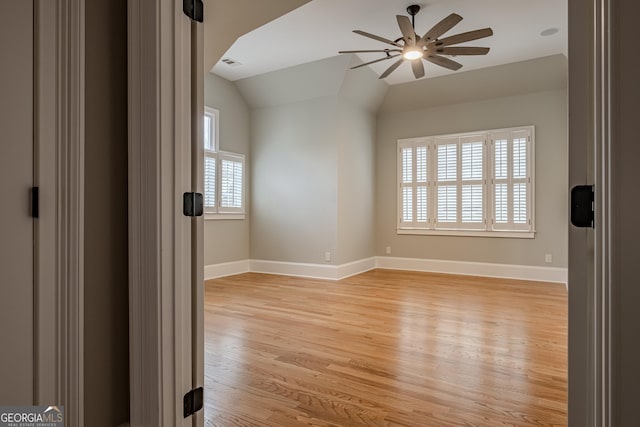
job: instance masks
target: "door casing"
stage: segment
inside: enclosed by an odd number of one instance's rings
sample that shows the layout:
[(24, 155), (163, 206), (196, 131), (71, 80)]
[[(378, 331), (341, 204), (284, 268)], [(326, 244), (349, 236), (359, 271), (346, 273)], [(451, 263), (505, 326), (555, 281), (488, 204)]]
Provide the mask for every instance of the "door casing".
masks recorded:
[(569, 187), (584, 184), (595, 185), (595, 228), (579, 228), (569, 225), (569, 339), (568, 343), (569, 389), (568, 413), (570, 426), (612, 426), (612, 322), (613, 309), (611, 295), (611, 200), (612, 194), (611, 173), (615, 166), (610, 155), (613, 145), (612, 133), (614, 100), (613, 76), (618, 63), (612, 47), (614, 23), (619, 0), (593, 0), (587, 5), (581, 0), (569, 0)]
[(84, 423), (84, 238), (84, 86), (84, 43), (85, 35), (84, 0), (35, 0), (35, 116), (36, 184), (40, 189), (40, 215), (36, 223), (36, 297), (34, 302), (36, 309), (36, 404), (43, 405), (58, 404), (65, 406), (65, 420), (67, 424), (82, 427)]
[[(25, 7), (24, 13), (31, 15), (33, 22), (33, 185), (39, 187), (39, 217), (33, 220), (34, 259), (33, 266), (33, 321), (33, 397), (23, 405), (61, 405), (65, 407), (65, 420), (68, 425), (83, 426), (83, 368), (83, 269), (84, 161), (84, 0), (33, 0), (33, 9)], [(25, 205), (25, 217), (29, 213)]]

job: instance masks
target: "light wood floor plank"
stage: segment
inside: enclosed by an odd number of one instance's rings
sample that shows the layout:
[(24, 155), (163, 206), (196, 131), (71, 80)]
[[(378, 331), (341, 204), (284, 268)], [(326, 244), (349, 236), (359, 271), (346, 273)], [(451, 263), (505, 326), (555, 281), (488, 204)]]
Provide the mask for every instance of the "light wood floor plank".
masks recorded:
[(205, 426), (281, 426), (429, 426), (567, 426), (567, 292), (561, 284), (398, 271), (376, 270), (336, 282), (251, 273), (207, 281), (205, 295)]

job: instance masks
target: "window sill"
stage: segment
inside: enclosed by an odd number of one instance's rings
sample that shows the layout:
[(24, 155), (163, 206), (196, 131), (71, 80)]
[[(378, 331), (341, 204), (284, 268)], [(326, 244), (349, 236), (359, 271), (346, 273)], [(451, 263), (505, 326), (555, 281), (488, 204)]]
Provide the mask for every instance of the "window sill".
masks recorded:
[(245, 214), (243, 213), (205, 213), (204, 215), (204, 219), (208, 221), (209, 220), (244, 220), (245, 218)]
[(498, 238), (524, 238), (531, 239), (535, 238), (535, 231), (488, 231), (480, 230), (476, 231), (472, 230), (443, 230), (408, 228), (397, 228), (397, 234), (402, 235), (424, 235), (447, 236), (481, 237)]

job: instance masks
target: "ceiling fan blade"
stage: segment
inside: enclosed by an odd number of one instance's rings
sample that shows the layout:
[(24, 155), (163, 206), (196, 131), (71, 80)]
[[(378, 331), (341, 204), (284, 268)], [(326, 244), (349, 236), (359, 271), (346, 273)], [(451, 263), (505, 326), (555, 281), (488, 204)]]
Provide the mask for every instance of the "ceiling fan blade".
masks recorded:
[(491, 28), (486, 28), (458, 34), (435, 41), (434, 44), (437, 47), (443, 47), (456, 44), (479, 39), (487, 37), (493, 35), (493, 32)]
[(389, 75), (396, 69), (401, 65), (404, 60), (404, 59), (401, 58), (393, 64), (386, 70), (383, 73), (379, 78), (379, 79), (383, 79), (387, 77)]
[(435, 40), (443, 34), (448, 31), (460, 22), (463, 18), (459, 15), (455, 13), (452, 13), (432, 27), (420, 40), (420, 44), (425, 44), (431, 40)]
[(390, 40), (364, 31), (358, 30), (354, 30), (353, 32), (360, 35), (385, 43), (398, 47), (402, 47), (401, 45), (395, 42)]
[(390, 59), (396, 57), (400, 55), (401, 54), (397, 54), (395, 55), (387, 56), (382, 58), (365, 63), (351, 67), (351, 69), (354, 69), (369, 65), (375, 63)]
[(435, 50), (438, 54), (447, 55), (485, 55), (489, 52), (490, 48), (486, 47), (468, 47), (448, 47), (436, 48)]
[(414, 60), (411, 63), (412, 68), (415, 78), (418, 79), (424, 77), (425, 73), (424, 67), (423, 65), (421, 57), (420, 59)]
[(359, 50), (341, 51), (337, 52), (340, 54), (349, 53), (376, 53), (397, 52), (401, 52), (401, 50), (399, 49), (385, 49), (383, 50)]
[(405, 40), (407, 45), (412, 46), (416, 44), (417, 38), (411, 22), (407, 16), (401, 15), (396, 15), (397, 21), (400, 29)]
[(425, 57), (425, 59), (437, 65), (453, 70), (459, 70), (463, 65), (459, 63), (448, 58), (436, 55), (430, 55)]

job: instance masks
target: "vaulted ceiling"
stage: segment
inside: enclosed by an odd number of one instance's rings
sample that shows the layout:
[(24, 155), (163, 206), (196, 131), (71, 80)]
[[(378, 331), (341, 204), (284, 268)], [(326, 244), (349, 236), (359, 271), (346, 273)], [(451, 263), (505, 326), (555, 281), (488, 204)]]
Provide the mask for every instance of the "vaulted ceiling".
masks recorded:
[[(270, 22), (242, 36), (219, 58), (234, 61), (232, 65), (219, 61), (213, 67), (212, 72), (232, 81), (334, 56), (340, 50), (383, 49), (389, 45), (354, 34), (352, 30), (358, 29), (393, 40), (401, 37), (394, 15), (407, 14), (406, 7), (416, 3), (423, 8), (415, 18), (415, 31), (421, 35), (446, 16), (455, 12), (465, 18), (444, 36), (491, 26), (494, 36), (462, 45), (491, 47), (487, 56), (463, 56), (455, 59), (464, 65), (458, 72), (483, 68), (556, 54), (567, 54), (567, 0), (430, 0), (426, 1), (404, 0), (313, 0)], [(243, 19), (254, 20), (263, 13), (267, 3), (272, 5), (276, 2), (242, 0), (238, 4), (253, 3), (242, 9), (246, 14), (245, 18), (239, 17), (241, 26)], [(389, 85), (415, 80), (408, 64), (404, 64), (385, 80)], [(456, 72), (425, 62), (426, 79)], [(392, 60), (368, 66), (379, 75), (389, 66)], [(363, 62), (379, 58), (381, 54), (357, 54)], [(234, 24), (227, 19), (226, 26), (235, 28)], [(262, 16), (264, 22), (275, 13)], [(239, 14), (237, 7), (233, 13), (236, 18)], [(225, 22), (224, 16), (215, 16)], [(288, 7), (296, 6), (290, 1)]]
[(204, 0), (204, 62), (205, 70), (209, 71), (221, 58), (226, 51), (240, 36), (273, 20), (310, 1), (311, 0), (262, 0), (258, 1), (252, 0)]

